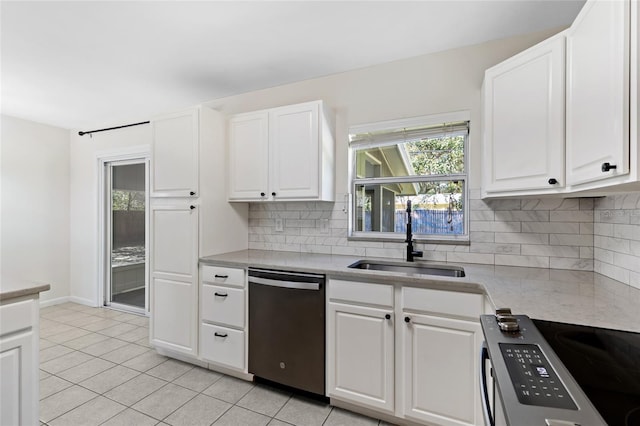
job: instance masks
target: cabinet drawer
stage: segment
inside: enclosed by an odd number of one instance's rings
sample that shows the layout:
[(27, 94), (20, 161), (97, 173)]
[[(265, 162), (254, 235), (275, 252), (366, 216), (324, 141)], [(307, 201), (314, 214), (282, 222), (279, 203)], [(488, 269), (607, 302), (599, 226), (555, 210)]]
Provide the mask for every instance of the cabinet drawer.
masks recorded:
[(209, 265), (203, 265), (201, 270), (202, 274), (201, 278), (204, 283), (219, 284), (245, 288), (245, 273), (244, 269), (229, 268)]
[(245, 290), (204, 284), (201, 296), (202, 302), (202, 320), (218, 323), (243, 329), (245, 321)]
[(205, 360), (241, 370), (245, 368), (245, 332), (207, 324), (201, 324), (201, 357)]
[(392, 285), (367, 283), (361, 282), (337, 280), (330, 280), (329, 285), (329, 299), (334, 300), (349, 301), (363, 304), (384, 306), (389, 307), (393, 307), (394, 293)]
[(480, 315), (484, 313), (483, 308), (484, 296), (480, 294), (444, 291), (411, 287), (403, 287), (402, 292), (402, 308), (421, 312), (442, 314), (446, 316), (462, 317), (466, 317), (478, 320)]
[(37, 302), (33, 299), (29, 299), (18, 302), (8, 303), (0, 306), (0, 335), (3, 335), (17, 331), (33, 327), (37, 318)]

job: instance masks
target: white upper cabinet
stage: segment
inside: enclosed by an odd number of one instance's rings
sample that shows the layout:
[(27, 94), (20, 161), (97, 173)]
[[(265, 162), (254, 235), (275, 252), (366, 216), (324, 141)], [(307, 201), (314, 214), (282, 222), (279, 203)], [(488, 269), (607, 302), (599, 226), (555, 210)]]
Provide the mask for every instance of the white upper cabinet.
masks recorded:
[(198, 159), (199, 141), (198, 108), (157, 117), (151, 121), (152, 129), (152, 158), (151, 197), (183, 197), (198, 196)]
[(526, 191), (538, 193), (553, 193), (564, 186), (564, 122), (565, 36), (561, 33), (487, 70), (485, 74), (484, 87), (484, 178), (483, 190), (488, 193), (495, 192)]
[(629, 93), (630, 75), (629, 71), (630, 49), (630, 1), (588, 1), (567, 33), (567, 181), (572, 185), (623, 175), (629, 173)]
[(270, 141), (274, 141), (270, 147), (270, 156), (271, 176), (270, 189), (274, 199), (295, 198), (315, 198), (319, 197), (320, 181), (319, 140), (320, 136), (319, 125), (319, 103), (309, 103), (307, 104), (290, 106), (276, 109), (270, 112)]
[(230, 168), (229, 172), (230, 186), (229, 199), (260, 199), (266, 197), (268, 189), (269, 163), (268, 154), (269, 150), (268, 119), (268, 112), (256, 112), (232, 117), (229, 121), (229, 136), (231, 141), (229, 145), (230, 159)]
[[(569, 29), (487, 71), (483, 92), (484, 152), (482, 197), (493, 197), (559, 194), (565, 196), (600, 196), (609, 194), (612, 189), (630, 191), (640, 189), (640, 143), (638, 133), (639, 104), (640, 32), (640, 7), (637, 1), (588, 0)], [(562, 35), (566, 38), (564, 77), (564, 108), (561, 101), (562, 68), (555, 67), (562, 62), (561, 46), (553, 40)], [(564, 124), (564, 150), (559, 134)], [(564, 175), (558, 163), (564, 154)], [(554, 179), (559, 183), (549, 184), (549, 179)]]
[(321, 100), (233, 116), (229, 121), (230, 168), (229, 175), (229, 201), (284, 200), (309, 200), (334, 201), (334, 136), (329, 114)]

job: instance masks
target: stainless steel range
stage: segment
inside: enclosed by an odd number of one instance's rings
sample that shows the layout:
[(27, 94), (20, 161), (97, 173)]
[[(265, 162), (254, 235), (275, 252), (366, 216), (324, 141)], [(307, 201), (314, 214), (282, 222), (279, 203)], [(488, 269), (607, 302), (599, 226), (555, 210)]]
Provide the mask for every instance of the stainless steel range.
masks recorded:
[[(609, 425), (640, 426), (640, 334), (599, 328), (530, 319), (524, 315), (511, 315), (510, 309), (497, 310), (496, 315), (481, 315), (481, 323), (485, 337), (485, 346), (481, 354), (482, 390), (485, 408), (485, 424), (490, 425), (524, 426), (528, 425), (573, 426)], [(493, 386), (488, 375), (489, 361), (492, 370)]]

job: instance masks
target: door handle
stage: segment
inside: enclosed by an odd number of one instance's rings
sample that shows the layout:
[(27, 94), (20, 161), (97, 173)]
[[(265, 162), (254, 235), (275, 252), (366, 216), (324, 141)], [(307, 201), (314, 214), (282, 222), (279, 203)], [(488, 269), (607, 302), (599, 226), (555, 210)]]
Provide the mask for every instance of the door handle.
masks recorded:
[(480, 371), (481, 377), (480, 384), (480, 388), (482, 399), (482, 405), (485, 425), (490, 426), (495, 426), (495, 422), (491, 410), (488, 392), (488, 388), (486, 370), (486, 362), (489, 358), (488, 350), (485, 342), (484, 341), (482, 347), (480, 351)]
[(294, 289), (303, 290), (320, 290), (320, 284), (316, 282), (298, 282), (282, 280), (276, 280), (258, 277), (251, 276), (249, 279), (249, 283), (265, 285), (274, 287), (278, 287)]

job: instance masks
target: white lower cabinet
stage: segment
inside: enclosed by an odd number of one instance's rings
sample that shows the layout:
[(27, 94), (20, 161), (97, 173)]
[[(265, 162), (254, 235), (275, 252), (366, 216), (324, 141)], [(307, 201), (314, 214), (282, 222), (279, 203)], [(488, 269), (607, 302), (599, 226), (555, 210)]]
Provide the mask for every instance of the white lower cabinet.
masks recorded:
[(197, 356), (198, 283), (197, 266), (198, 240), (198, 208), (188, 201), (162, 200), (154, 200), (151, 204), (151, 257), (150, 274), (151, 284), (150, 288), (151, 318), (150, 325), (151, 343), (156, 347), (192, 356)]
[(228, 367), (240, 370), (245, 370), (245, 332), (211, 324), (203, 323), (201, 326), (201, 358), (208, 361)]
[(39, 383), (38, 368), (39, 362), (38, 341), (38, 297), (14, 301), (10, 300), (0, 305), (0, 425), (37, 425), (39, 421)]
[(382, 309), (330, 302), (328, 306), (329, 363), (329, 396), (341, 398), (385, 411), (394, 412), (394, 335), (392, 318), (393, 314), (392, 309)]
[(467, 426), (483, 424), (479, 390), (479, 366), (476, 359), (483, 339), (478, 316), (486, 310), (484, 295), (477, 294), (426, 289), (406, 286), (330, 280), (328, 288), (327, 358), (328, 396), (354, 406), (392, 415), (412, 423), (454, 426)]
[(246, 274), (244, 269), (221, 267), (210, 265), (202, 265), (200, 272), (201, 279), (200, 292), (201, 319), (200, 326), (200, 359), (215, 365), (245, 373), (247, 372), (247, 309)]
[(402, 349), (404, 353), (404, 413), (406, 417), (421, 421), (444, 425), (474, 425), (482, 419), (478, 415), (478, 369), (476, 353), (482, 342), (480, 324), (475, 322), (428, 315), (404, 314), (410, 321), (405, 323), (403, 329)]

